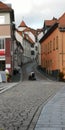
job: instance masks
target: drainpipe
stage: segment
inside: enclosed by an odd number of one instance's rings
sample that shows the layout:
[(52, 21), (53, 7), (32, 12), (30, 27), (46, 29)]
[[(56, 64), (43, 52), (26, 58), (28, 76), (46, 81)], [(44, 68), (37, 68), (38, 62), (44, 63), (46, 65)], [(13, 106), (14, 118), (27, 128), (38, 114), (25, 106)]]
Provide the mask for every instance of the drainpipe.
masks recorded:
[(63, 47), (63, 32), (65, 32), (65, 29), (61, 27), (59, 28), (61, 33), (62, 33), (62, 37), (61, 41), (62, 39), (61, 44), (61, 49), (63, 50), (61, 50), (62, 62), (62, 72), (63, 70), (63, 54), (64, 56)]
[(63, 69), (63, 31), (62, 33), (62, 71)]

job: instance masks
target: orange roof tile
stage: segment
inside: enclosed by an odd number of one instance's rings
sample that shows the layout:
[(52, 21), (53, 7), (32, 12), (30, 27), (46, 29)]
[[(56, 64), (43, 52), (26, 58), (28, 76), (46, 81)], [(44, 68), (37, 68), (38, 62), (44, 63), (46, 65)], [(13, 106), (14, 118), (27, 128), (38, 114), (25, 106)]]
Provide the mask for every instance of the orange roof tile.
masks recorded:
[(33, 29), (27, 26), (26, 25), (26, 29), (23, 31), (27, 31), (28, 32), (29, 31), (33, 33), (35, 36), (36, 30)]
[(36, 30), (32, 29), (30, 29), (31, 31), (34, 35), (35, 37), (36, 35)]
[(27, 27), (24, 21), (22, 21), (19, 26), (20, 27)]
[(27, 28), (23, 31), (26, 32), (30, 31), (30, 28), (26, 27)]
[(52, 20), (45, 20), (45, 25), (47, 26), (51, 26), (56, 22), (58, 21), (55, 19)]
[[(34, 42), (29, 36), (29, 35), (24, 33), (24, 39), (25, 39), (31, 43), (34, 44)], [(16, 29), (16, 30), (19, 34), (20, 35), (22, 36), (23, 35), (23, 31), (20, 31)]]
[(11, 11), (12, 10), (11, 7), (10, 7), (6, 4), (4, 4), (4, 3), (0, 1), (0, 11)]
[(28, 36), (30, 35), (24, 34), (24, 38), (32, 44), (34, 44), (34, 41)]
[(47, 26), (51, 26), (57, 22), (58, 24), (59, 22), (59, 26), (61, 26), (65, 27), (65, 13), (58, 19), (46, 20), (45, 20), (44, 24)]
[(65, 27), (65, 12), (58, 20), (59, 26)]

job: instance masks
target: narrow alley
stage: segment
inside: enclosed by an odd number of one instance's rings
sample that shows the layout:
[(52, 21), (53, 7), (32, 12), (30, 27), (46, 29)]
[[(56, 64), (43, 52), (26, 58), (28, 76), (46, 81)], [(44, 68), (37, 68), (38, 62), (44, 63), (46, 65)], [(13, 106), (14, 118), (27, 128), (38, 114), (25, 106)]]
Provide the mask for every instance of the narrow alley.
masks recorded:
[(34, 62), (31, 62), (26, 64), (22, 66), (22, 81), (27, 81), (28, 79), (29, 74), (32, 72), (34, 72), (36, 77), (37, 82), (39, 80), (46, 80), (48, 79), (37, 70), (37, 64), (34, 60)]
[[(61, 88), (65, 87), (65, 84), (61, 82), (58, 82), (50, 80), (45, 77), (41, 74), (35, 69), (36, 67), (35, 63), (30, 63), (26, 65), (25, 65), (22, 67), (24, 76), (22, 77), (21, 75), (21, 80), (18, 84), (4, 92), (0, 94), (0, 129), (5, 130), (33, 130), (36, 124), (43, 106), (44, 105), (60, 90), (61, 90)], [(36, 76), (36, 80), (34, 81), (29, 81), (28, 79), (28, 75), (30, 71), (34, 71)]]

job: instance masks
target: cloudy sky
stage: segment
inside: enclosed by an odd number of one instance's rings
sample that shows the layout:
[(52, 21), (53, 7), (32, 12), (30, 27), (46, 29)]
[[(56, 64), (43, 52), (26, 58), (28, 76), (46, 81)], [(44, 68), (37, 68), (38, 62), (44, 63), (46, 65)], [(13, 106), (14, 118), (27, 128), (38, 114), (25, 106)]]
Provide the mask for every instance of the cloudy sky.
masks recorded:
[(13, 10), (14, 8), (15, 18), (15, 22), (16, 26), (19, 26), (22, 20), (24, 20), (27, 26), (29, 26), (36, 29), (39, 28), (43, 27), (44, 21), (44, 20), (51, 19), (54, 17), (59, 18), (65, 11), (65, 0), (0, 0), (5, 3), (11, 3), (12, 5)]

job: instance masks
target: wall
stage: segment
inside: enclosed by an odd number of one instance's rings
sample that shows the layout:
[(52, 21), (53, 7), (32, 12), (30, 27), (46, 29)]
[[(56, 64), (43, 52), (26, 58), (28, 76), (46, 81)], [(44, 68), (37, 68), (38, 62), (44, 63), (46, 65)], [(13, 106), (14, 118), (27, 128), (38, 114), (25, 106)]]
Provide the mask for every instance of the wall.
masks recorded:
[[(61, 32), (60, 34), (58, 28), (54, 30), (51, 35), (48, 36), (41, 44), (41, 64), (42, 68), (46, 69), (47, 74), (48, 73), (51, 73), (60, 69), (60, 71), (62, 67), (61, 64), (61, 59), (60, 61), (61, 57), (59, 58), (60, 53), (61, 49), (60, 51), (61, 47), (59, 46), (61, 46), (61, 42), (60, 37), (61, 39)], [(58, 35), (58, 49), (56, 49), (56, 38)], [(53, 48), (53, 41), (55, 37), (55, 51)]]
[(11, 72), (12, 71), (12, 67), (11, 54), (11, 39), (6, 39), (5, 43), (6, 43), (5, 51), (6, 61), (6, 69), (7, 69)]
[[(4, 13), (0, 13), (0, 20), (1, 20), (0, 24), (10, 24), (10, 13), (5, 12), (7, 13), (2, 12)], [(5, 17), (2, 17), (3, 16)]]
[(15, 32), (15, 36), (18, 41), (23, 45), (23, 38), (16, 30)]
[[(4, 37), (10, 37), (11, 36), (10, 25), (0, 25), (0, 37), (6, 36)], [(4, 30), (4, 31), (3, 32), (3, 30)]]

